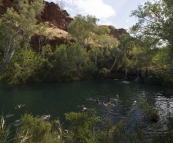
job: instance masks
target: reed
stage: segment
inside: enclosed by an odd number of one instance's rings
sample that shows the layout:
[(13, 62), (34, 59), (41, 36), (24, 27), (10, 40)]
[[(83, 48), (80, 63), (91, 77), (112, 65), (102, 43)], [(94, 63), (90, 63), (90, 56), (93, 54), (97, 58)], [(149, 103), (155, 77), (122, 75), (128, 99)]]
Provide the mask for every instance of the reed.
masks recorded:
[(159, 117), (157, 110), (153, 109), (147, 102), (145, 99), (138, 95), (137, 97), (138, 97), (139, 102), (138, 107), (142, 109), (144, 111), (145, 117), (149, 120), (154, 122), (158, 121)]

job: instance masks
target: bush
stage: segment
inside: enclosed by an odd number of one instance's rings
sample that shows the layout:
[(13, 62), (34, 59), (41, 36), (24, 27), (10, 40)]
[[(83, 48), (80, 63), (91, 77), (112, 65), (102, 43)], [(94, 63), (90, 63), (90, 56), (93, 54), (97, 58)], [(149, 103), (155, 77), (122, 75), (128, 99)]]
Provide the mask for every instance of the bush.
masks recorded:
[(87, 143), (97, 143), (98, 139), (97, 138), (96, 132), (94, 130), (96, 127), (96, 123), (101, 119), (96, 115), (95, 111), (91, 110), (93, 111), (78, 113), (73, 112), (67, 113), (65, 114), (66, 120), (70, 121), (71, 125), (70, 128), (74, 134), (73, 138), (74, 142)]
[(34, 117), (30, 114), (23, 114), (25, 115), (21, 117), (21, 122), (22, 124), (18, 129), (16, 133), (16, 138), (15, 142), (18, 143), (18, 142), (22, 142), (22, 140), (26, 139), (28, 143), (29, 142), (43, 142), (46, 138), (47, 135), (48, 137), (50, 130), (51, 132), (51, 124), (48, 122), (46, 122), (39, 118)]
[(151, 107), (147, 102), (148, 101), (144, 100), (141, 96), (138, 96), (138, 98), (140, 102), (138, 106), (143, 109), (144, 113), (148, 120), (153, 121), (157, 121), (159, 117), (158, 112)]

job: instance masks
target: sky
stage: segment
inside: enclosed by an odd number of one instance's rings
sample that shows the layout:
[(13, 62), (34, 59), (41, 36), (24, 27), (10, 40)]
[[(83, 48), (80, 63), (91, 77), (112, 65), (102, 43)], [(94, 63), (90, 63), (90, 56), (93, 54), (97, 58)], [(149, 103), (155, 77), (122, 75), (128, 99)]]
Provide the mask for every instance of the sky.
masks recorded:
[(131, 12), (132, 10), (136, 10), (139, 7), (137, 6), (143, 4), (148, 1), (149, 1), (153, 2), (154, 0), (47, 0), (45, 1), (52, 2), (53, 2), (57, 4), (61, 2), (60, 1), (64, 4), (64, 8), (63, 9), (67, 11), (70, 15), (70, 17), (73, 17), (77, 15), (77, 14), (86, 15), (90, 15), (94, 16), (99, 19), (98, 23), (96, 24), (101, 25), (112, 25), (116, 28), (123, 28), (128, 30), (128, 29), (136, 23), (138, 19), (134, 17), (130, 17)]

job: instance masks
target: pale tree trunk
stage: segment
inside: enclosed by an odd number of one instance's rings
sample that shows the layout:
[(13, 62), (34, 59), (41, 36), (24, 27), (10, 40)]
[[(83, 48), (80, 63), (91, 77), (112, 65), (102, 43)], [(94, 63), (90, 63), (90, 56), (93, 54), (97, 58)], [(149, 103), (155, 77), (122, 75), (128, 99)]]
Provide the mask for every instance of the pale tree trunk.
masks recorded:
[(110, 70), (111, 72), (114, 67), (116, 63), (117, 59), (116, 57), (114, 60), (114, 62), (111, 67)]
[[(40, 35), (38, 39), (39, 47), (39, 54), (41, 52), (41, 48), (46, 42), (47, 41), (47, 37), (46, 36), (42, 36)], [(42, 39), (43, 37), (43, 41)]]
[(16, 38), (21, 30), (23, 29), (21, 27), (9, 41), (8, 43), (8, 47), (4, 57), (4, 59), (2, 63), (2, 65), (0, 71), (0, 75), (2, 75), (5, 69), (7, 62), (8, 64), (14, 54), (16, 47), (17, 47), (16, 43), (15, 39), (16, 41)]

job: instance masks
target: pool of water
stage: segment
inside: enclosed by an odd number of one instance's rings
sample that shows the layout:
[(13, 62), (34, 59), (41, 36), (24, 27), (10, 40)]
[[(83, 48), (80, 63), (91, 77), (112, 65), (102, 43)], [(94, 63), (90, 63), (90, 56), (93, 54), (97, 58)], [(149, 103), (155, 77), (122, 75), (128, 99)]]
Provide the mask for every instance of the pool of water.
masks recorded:
[[(98, 80), (96, 81), (86, 81), (64, 82), (57, 82), (35, 83), (26, 84), (18, 85), (8, 85), (0, 86), (0, 107), (1, 111), (4, 116), (11, 114), (12, 116), (7, 119), (11, 122), (13, 122), (21, 117), (25, 113), (30, 113), (34, 116), (40, 116), (46, 114), (50, 114), (52, 119), (56, 119), (57, 118), (61, 120), (61, 122), (65, 122), (64, 113), (68, 113), (72, 111), (77, 112), (81, 112), (81, 105), (83, 105), (89, 109), (95, 108), (103, 119), (109, 118), (113, 125), (115, 124), (123, 118), (128, 118), (128, 122), (127, 126), (131, 127), (138, 123), (140, 124), (141, 128), (143, 128), (145, 133), (148, 134), (154, 130), (158, 132), (163, 132), (167, 130), (168, 118), (172, 118), (173, 108), (173, 94), (172, 90), (164, 87), (145, 84), (143, 83), (129, 82), (125, 82), (121, 80)], [(155, 123), (147, 122), (143, 119), (143, 115), (139, 109), (133, 109), (134, 100), (138, 105), (138, 100), (137, 95), (143, 96), (151, 106), (157, 110), (160, 116), (159, 121)], [(106, 103), (109, 96), (112, 99), (117, 97), (118, 94), (118, 100), (111, 100), (111, 106), (106, 107), (102, 105), (98, 105), (95, 100), (98, 99), (102, 102)], [(19, 109), (14, 109), (18, 105), (25, 105)]]

